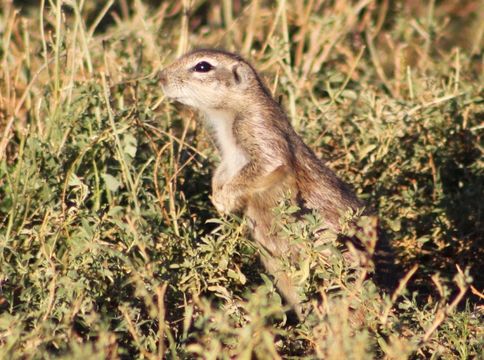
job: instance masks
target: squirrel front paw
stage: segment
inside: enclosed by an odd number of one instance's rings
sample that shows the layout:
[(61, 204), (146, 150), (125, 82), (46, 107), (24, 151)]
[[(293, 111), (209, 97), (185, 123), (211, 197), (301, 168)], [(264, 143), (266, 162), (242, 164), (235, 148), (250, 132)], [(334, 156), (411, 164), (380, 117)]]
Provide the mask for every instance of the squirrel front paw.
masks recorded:
[(238, 191), (227, 186), (222, 187), (217, 189), (214, 188), (211, 198), (213, 204), (219, 213), (226, 214), (233, 213), (241, 210), (244, 206), (245, 201), (243, 195)]

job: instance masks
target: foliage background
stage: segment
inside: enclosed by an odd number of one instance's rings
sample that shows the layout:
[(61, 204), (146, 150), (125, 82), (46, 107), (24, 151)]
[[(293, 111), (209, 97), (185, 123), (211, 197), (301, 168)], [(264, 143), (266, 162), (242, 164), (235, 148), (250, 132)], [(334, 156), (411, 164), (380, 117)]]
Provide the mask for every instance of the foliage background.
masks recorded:
[[(475, 0), (407, 1), (338, 0), (278, 1), (114, 1), (45, 0), (39, 1), (2, 1), (0, 13), (0, 357), (5, 358), (253, 358), (483, 358), (482, 316), (483, 264), (483, 161), (482, 157), (484, 4)], [(277, 98), (281, 99), (295, 127), (309, 145), (378, 212), (382, 230), (382, 253), (377, 252), (374, 274), (359, 276), (341, 260), (341, 246), (331, 243), (332, 259), (322, 259), (306, 238), (319, 219), (308, 218), (306, 224), (287, 224), (287, 236), (307, 243), (307, 262), (289, 270), (303, 279), (313, 315), (301, 324), (291, 320), (272, 282), (257, 259), (257, 249), (250, 243), (243, 219), (218, 217), (209, 200), (210, 173), (217, 161), (212, 141), (191, 111), (166, 102), (153, 74), (185, 51), (195, 47), (219, 47), (238, 52), (254, 63)]]

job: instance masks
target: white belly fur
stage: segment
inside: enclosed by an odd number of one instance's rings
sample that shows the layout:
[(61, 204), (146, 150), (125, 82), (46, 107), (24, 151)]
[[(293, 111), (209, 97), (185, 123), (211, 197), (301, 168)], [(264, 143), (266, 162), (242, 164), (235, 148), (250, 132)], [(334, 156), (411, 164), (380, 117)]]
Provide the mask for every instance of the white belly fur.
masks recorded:
[(223, 170), (224, 183), (228, 181), (232, 178), (248, 163), (248, 157), (244, 151), (238, 145), (234, 136), (233, 129), (233, 124), (234, 118), (229, 114), (223, 112), (211, 111), (206, 113), (206, 119), (209, 125), (212, 129), (216, 138), (216, 141), (220, 151), (221, 157), (221, 166)]

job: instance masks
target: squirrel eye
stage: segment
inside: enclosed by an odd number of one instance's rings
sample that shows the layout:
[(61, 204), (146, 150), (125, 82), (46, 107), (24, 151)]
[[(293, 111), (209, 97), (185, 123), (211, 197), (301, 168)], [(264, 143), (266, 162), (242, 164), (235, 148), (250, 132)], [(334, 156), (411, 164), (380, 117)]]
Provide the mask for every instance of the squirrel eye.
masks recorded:
[(193, 70), (197, 72), (208, 72), (213, 69), (213, 66), (209, 63), (205, 61), (202, 61), (200, 62), (194, 66)]

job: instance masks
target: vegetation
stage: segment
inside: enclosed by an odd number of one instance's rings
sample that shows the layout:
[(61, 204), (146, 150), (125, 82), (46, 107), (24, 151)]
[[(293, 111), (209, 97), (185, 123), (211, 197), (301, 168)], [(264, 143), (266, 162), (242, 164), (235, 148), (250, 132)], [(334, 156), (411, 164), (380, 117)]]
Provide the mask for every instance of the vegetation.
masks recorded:
[[(483, 357), (483, 201), (484, 171), (482, 154), (484, 9), (480, 0), (403, 1), (373, 0), (243, 1), (134, 1), (44, 0), (39, 2), (3, 1), (0, 7), (0, 347), (0, 358), (17, 359), (56, 358), (171, 358), (244, 359), (259, 358), (392, 359), (423, 358), (462, 359)], [(216, 47), (238, 51), (254, 63), (277, 98), (281, 99), (295, 127), (309, 145), (377, 211), (382, 229), (373, 268), (357, 271), (343, 260), (337, 239), (328, 236), (329, 259), (319, 256), (319, 249), (312, 248), (311, 231), (321, 222), (315, 215), (296, 225), (288, 221), (291, 210), (282, 204), (278, 211), (285, 235), (304, 244), (308, 259), (291, 271), (304, 283), (311, 314), (302, 324), (293, 319), (259, 260), (243, 219), (218, 216), (210, 202), (210, 174), (218, 159), (212, 141), (194, 113), (164, 100), (155, 73), (187, 49), (196, 47)]]

